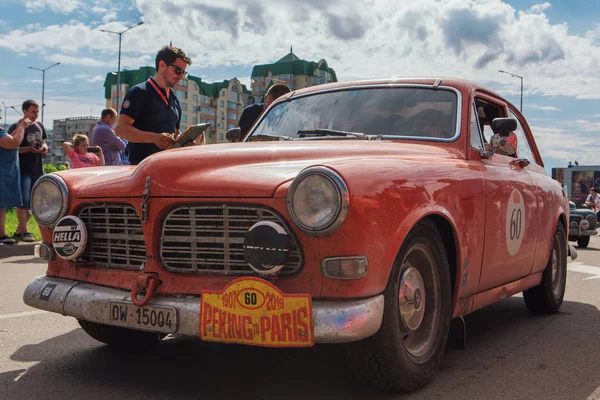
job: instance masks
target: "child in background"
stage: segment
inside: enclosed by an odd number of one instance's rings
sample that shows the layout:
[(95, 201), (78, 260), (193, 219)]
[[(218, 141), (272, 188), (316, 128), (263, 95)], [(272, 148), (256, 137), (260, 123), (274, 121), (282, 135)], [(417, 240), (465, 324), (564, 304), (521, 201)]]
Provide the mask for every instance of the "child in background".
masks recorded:
[(98, 166), (105, 166), (105, 160), (101, 148), (98, 146), (89, 147), (89, 140), (87, 136), (83, 134), (78, 134), (73, 137), (73, 142), (63, 142), (63, 149), (65, 153), (71, 161), (71, 169)]

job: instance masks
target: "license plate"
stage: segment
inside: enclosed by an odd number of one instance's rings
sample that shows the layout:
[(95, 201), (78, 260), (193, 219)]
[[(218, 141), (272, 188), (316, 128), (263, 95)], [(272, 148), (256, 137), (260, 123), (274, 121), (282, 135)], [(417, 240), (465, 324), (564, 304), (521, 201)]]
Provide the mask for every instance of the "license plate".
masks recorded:
[(110, 301), (110, 312), (109, 319), (112, 324), (122, 326), (165, 333), (174, 333), (177, 329), (177, 309), (170, 307), (146, 306), (142, 307), (138, 307), (130, 303), (124, 302)]
[(200, 336), (202, 340), (220, 342), (244, 344), (269, 347), (309, 347), (314, 345), (314, 331), (312, 317), (312, 300), (309, 294), (284, 294), (275, 286), (269, 282), (258, 278), (240, 278), (233, 281), (221, 291), (204, 291), (201, 295), (200, 324)]

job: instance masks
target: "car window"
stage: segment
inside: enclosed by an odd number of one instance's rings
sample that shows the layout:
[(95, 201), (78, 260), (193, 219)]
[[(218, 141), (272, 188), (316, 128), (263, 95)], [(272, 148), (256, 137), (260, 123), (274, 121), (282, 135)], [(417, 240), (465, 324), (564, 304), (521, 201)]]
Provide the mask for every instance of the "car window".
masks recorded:
[(517, 137), (517, 154), (519, 158), (524, 158), (532, 162), (536, 162), (536, 161), (528, 141), (527, 137), (523, 128), (518, 118), (514, 112), (509, 109), (509, 117), (516, 119), (517, 123), (517, 128), (514, 132)]
[(476, 111), (475, 105), (473, 105), (472, 108), (470, 128), (470, 135), (471, 147), (474, 148), (483, 150), (484, 148), (480, 128), (478, 117)]
[(355, 90), (345, 90), (316, 93), (295, 98), (276, 104), (269, 109), (247, 140), (252, 140), (253, 135), (284, 136), (295, 138), (301, 138), (299, 131), (326, 129), (396, 137), (451, 139), (456, 137), (458, 122), (458, 96), (453, 90), (409, 87), (388, 87), (384, 88), (367, 88)]

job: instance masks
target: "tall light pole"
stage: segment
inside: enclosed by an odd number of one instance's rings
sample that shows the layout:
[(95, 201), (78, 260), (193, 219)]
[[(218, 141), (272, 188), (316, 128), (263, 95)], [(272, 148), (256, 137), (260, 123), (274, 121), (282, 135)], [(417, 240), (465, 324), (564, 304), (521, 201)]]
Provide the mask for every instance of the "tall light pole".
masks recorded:
[(520, 76), (506, 71), (500, 70), (498, 71), (512, 76), (513, 77), (520, 78), (521, 82), (521, 90), (520, 109), (521, 114), (523, 111), (523, 77)]
[(2, 101), (4, 112), (4, 129), (7, 130), (8, 130), (7, 112), (8, 108), (12, 108), (15, 112), (21, 116), (22, 116), (15, 107), (17, 106), (13, 105), (6, 105), (4, 101)]
[(42, 115), (41, 119), (42, 125), (44, 121), (44, 109), (45, 105), (44, 101), (45, 85), (45, 72), (51, 68), (60, 64), (60, 62), (58, 62), (44, 69), (40, 69), (32, 67), (27, 67), (30, 69), (40, 71), (43, 73), (42, 95), (42, 103), (41, 107)]
[[(101, 32), (116, 34), (119, 36), (119, 47), (118, 60), (117, 83), (117, 105), (116, 103), (117, 108), (116, 111), (119, 112), (120, 89), (120, 71), (121, 49), (121, 44), (122, 34), (138, 26), (143, 24), (143, 21), (142, 21), (120, 32), (118, 32), (107, 30), (102, 29)], [(112, 89), (111, 92), (112, 94)]]

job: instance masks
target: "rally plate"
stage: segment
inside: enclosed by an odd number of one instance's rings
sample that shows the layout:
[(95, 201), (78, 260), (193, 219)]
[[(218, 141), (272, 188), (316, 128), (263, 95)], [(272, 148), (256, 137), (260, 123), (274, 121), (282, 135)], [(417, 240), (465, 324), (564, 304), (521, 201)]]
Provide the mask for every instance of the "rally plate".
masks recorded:
[(312, 300), (310, 294), (284, 294), (275, 286), (269, 282), (258, 278), (248, 277), (234, 280), (221, 291), (203, 291), (201, 297), (200, 320), (200, 336), (202, 340), (270, 347), (309, 347), (314, 345), (314, 330), (312, 318)]
[(109, 319), (111, 324), (120, 326), (129, 327), (137, 329), (165, 333), (174, 333), (177, 329), (177, 309), (170, 307), (149, 306), (137, 307), (131, 303), (115, 301), (110, 301), (109, 314)]

